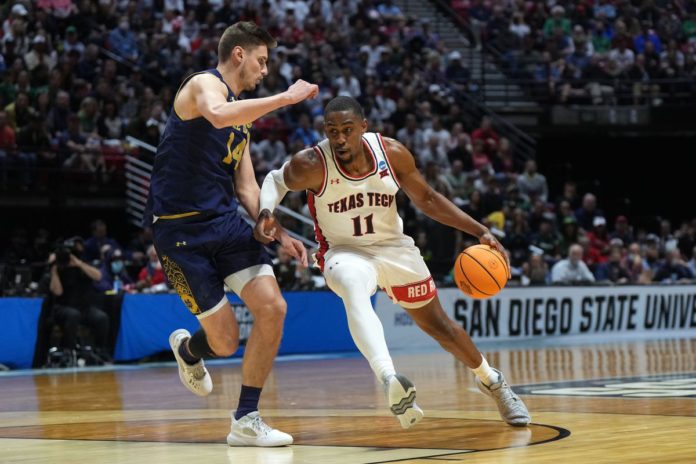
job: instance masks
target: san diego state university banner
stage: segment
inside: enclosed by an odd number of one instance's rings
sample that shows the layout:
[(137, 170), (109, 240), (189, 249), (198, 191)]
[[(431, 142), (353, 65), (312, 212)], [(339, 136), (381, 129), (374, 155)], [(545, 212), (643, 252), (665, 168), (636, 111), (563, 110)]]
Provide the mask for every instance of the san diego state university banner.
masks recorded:
[[(696, 285), (687, 286), (549, 287), (506, 288), (496, 297), (486, 300), (473, 300), (455, 288), (439, 289), (438, 294), (445, 312), (463, 327), (475, 340), (516, 340), (575, 336), (582, 335), (599, 340), (608, 341), (618, 337), (675, 336), (696, 335)], [(383, 325), (388, 344), (391, 348), (412, 348), (438, 346), (435, 342), (418, 328), (408, 314), (398, 306), (394, 305), (384, 292), (379, 292), (376, 303), (376, 311)]]

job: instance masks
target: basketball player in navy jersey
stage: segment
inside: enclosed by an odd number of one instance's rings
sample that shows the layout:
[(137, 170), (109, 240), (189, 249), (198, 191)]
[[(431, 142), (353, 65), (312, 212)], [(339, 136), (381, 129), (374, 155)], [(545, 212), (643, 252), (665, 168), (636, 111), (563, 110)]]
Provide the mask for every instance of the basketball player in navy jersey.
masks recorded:
[(277, 227), (272, 212), (288, 191), (307, 190), (310, 213), (314, 216), (316, 237), (320, 246), (315, 258), (330, 288), (342, 298), (346, 309), (350, 332), (357, 346), (368, 361), (376, 376), (384, 384), (391, 411), (405, 428), (411, 427), (424, 416), (415, 401), (416, 388), (406, 377), (397, 375), (385, 341), (382, 327), (369, 298), (379, 285), (394, 301), (405, 309), (417, 325), (474, 372), (476, 384), (483, 393), (493, 398), (504, 421), (511, 425), (524, 426), (532, 420), (524, 403), (510, 388), (501, 372), (490, 367), (465, 330), (446, 315), (437, 296), (434, 282), (413, 240), (404, 234), (401, 220), (396, 209), (395, 195), (400, 187), (421, 211), (433, 219), (479, 238), (480, 242), (496, 248), (505, 255), (504, 249), (488, 230), (430, 187), (417, 169), (412, 154), (398, 141), (367, 132), (367, 122), (357, 101), (349, 97), (336, 97), (325, 108), (325, 131), (328, 137), (314, 148), (301, 151), (279, 169), (268, 174), (261, 189), (260, 214), (254, 232), (257, 238), (266, 243), (274, 239)]
[[(224, 293), (223, 282), (244, 301), (254, 319), (253, 328), (246, 344), (242, 367), (242, 384), (238, 407), (232, 417), (232, 426), (226, 442), (231, 446), (280, 446), (292, 443), (291, 436), (268, 426), (260, 417), (257, 408), (261, 390), (270, 371), (280, 342), (286, 306), (274, 276), (269, 257), (260, 243), (253, 238), (252, 230), (236, 211), (240, 202), (251, 217), (258, 217), (259, 193), (249, 153), (250, 126), (254, 120), (272, 111), (317, 96), (318, 86), (299, 80), (282, 93), (271, 97), (239, 100), (241, 92), (253, 90), (267, 73), (268, 50), (276, 46), (276, 42), (268, 33), (250, 22), (239, 22), (226, 29), (218, 44), (218, 67), (190, 75), (180, 87), (155, 157), (149, 200), (155, 247), (169, 280), (188, 308), (199, 320), (201, 328), (192, 336), (183, 328), (172, 333), (169, 340), (179, 366), (179, 376), (185, 386), (199, 396), (209, 395), (213, 387), (211, 378), (204, 365), (203, 358), (228, 357), (238, 349), (239, 329), (233, 310)], [(306, 265), (306, 252), (303, 245), (279, 229), (276, 237), (283, 248)]]

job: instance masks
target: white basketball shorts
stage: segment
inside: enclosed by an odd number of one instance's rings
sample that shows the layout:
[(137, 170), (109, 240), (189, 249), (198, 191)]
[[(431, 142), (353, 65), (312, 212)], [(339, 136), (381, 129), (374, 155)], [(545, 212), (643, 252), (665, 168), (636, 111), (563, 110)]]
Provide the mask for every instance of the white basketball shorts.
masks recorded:
[[(370, 282), (372, 289), (371, 293), (375, 292), (377, 285), (385, 291), (394, 303), (409, 309), (423, 307), (436, 296), (436, 286), (418, 248), (412, 245), (388, 246), (376, 245), (355, 247), (347, 245), (342, 245), (330, 248), (326, 253), (324, 264), (324, 273), (327, 283), (331, 288), (331, 275), (333, 271), (333, 265), (337, 263), (348, 264), (352, 272), (363, 273)], [(346, 269), (345, 265), (340, 269)]]

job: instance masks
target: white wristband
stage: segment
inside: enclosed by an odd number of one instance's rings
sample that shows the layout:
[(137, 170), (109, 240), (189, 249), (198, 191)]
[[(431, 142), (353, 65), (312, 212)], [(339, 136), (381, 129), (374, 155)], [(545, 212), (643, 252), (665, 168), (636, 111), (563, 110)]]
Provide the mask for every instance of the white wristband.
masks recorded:
[(280, 169), (269, 172), (263, 182), (259, 198), (260, 204), (259, 212), (266, 209), (273, 212), (280, 203), (289, 190), (284, 181), (284, 171), (285, 167), (288, 163), (286, 162)]

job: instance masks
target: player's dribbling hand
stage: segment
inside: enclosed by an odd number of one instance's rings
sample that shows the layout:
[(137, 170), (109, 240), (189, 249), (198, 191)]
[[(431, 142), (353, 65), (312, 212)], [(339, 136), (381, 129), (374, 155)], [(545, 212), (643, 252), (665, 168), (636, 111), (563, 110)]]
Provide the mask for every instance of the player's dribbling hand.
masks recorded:
[(283, 231), (279, 237), (279, 241), (282, 248), (291, 256), (298, 260), (301, 268), (305, 268), (308, 267), (308, 261), (306, 248), (302, 242), (291, 237), (284, 231)]
[(286, 92), (287, 96), (291, 99), (292, 104), (298, 103), (308, 98), (314, 98), (318, 95), (319, 91), (319, 87), (315, 84), (311, 84), (301, 79), (290, 86)]
[(508, 279), (512, 278), (511, 277), (510, 272), (510, 267), (509, 256), (504, 248), (491, 232), (486, 232), (479, 237), (480, 243), (486, 245), (496, 249), (505, 259), (507, 264), (508, 274)]

